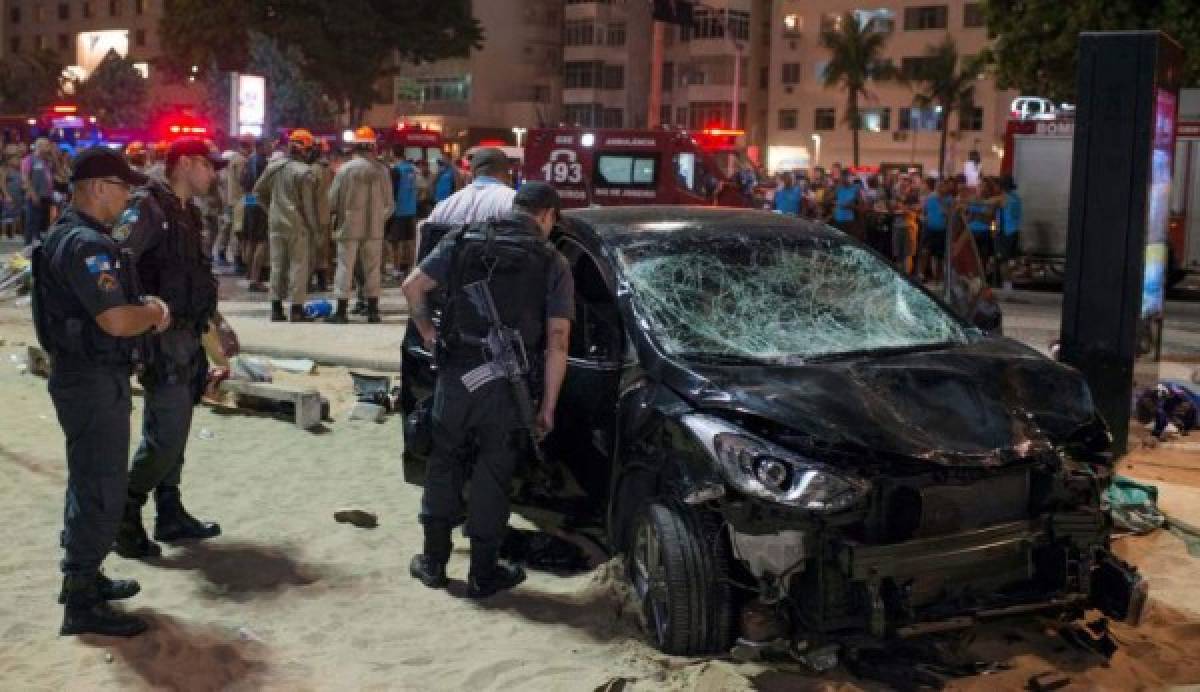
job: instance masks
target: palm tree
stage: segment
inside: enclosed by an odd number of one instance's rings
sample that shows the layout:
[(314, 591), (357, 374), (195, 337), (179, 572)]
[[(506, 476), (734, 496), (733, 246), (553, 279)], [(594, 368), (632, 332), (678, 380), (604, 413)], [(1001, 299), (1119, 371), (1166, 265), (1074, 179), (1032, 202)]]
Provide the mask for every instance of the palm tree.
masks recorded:
[(839, 88), (845, 90), (847, 99), (845, 120), (852, 130), (854, 166), (859, 165), (859, 132), (861, 125), (859, 105), (861, 101), (875, 98), (866, 88), (868, 81), (875, 82), (901, 81), (899, 73), (893, 64), (881, 56), (888, 36), (883, 32), (869, 30), (861, 24), (853, 12), (846, 12), (820, 32), (820, 44), (830, 52), (831, 56), (823, 75), (823, 87), (828, 88)]
[(939, 148), (938, 169), (940, 175), (945, 177), (946, 149), (949, 119), (952, 114), (968, 112), (974, 107), (974, 84), (990, 61), (986, 52), (970, 57), (960, 58), (954, 39), (948, 36), (939, 44), (928, 47), (925, 53), (926, 62), (919, 74), (913, 75), (914, 80), (923, 85), (923, 89), (914, 96), (914, 104), (921, 108), (933, 107), (939, 109), (940, 144)]

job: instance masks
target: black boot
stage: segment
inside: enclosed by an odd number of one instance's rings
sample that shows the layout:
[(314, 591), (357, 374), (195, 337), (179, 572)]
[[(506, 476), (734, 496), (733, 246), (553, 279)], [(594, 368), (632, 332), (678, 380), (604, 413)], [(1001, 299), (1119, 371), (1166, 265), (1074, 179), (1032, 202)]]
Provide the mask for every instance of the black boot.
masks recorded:
[(294, 304), (290, 308), (289, 321), (294, 322), (312, 322), (313, 318), (305, 314), (302, 305)]
[(431, 589), (443, 588), (447, 586), (446, 566), (452, 549), (450, 524), (442, 522), (425, 521), (424, 526), (424, 544), (423, 553), (414, 556), (410, 563), (410, 575)]
[(338, 298), (335, 313), (326, 319), (326, 323), (341, 324), (347, 324), (349, 321), (347, 315), (348, 300), (339, 299)]
[(147, 629), (146, 622), (135, 616), (112, 610), (100, 592), (97, 580), (95, 575), (72, 575), (64, 577), (62, 588), (64, 606), (64, 616), (59, 635), (73, 635), (91, 633), (112, 636), (130, 637), (141, 633)]
[(500, 591), (510, 589), (524, 581), (526, 576), (524, 571), (520, 566), (498, 561), (499, 544), (494, 542), (485, 543), (472, 539), (471, 546), (471, 560), (466, 594), (468, 598), (479, 599), (488, 597)]
[(270, 320), (273, 322), (283, 322), (288, 320), (283, 311), (282, 301), (271, 301), (271, 315)]
[(159, 557), (162, 549), (148, 538), (142, 522), (141, 510), (146, 500), (146, 495), (130, 495), (127, 500), (115, 543), (115, 552), (120, 556), (127, 559), (139, 559)]
[(381, 318), (379, 310), (379, 298), (367, 298), (367, 323), (381, 323)]
[(185, 539), (206, 539), (220, 535), (221, 531), (219, 524), (210, 522), (201, 522), (190, 515), (183, 506), (179, 489), (174, 486), (161, 486), (155, 489), (155, 498), (157, 511), (154, 534), (155, 541), (172, 542)]
[(361, 299), (357, 300), (351, 313), (360, 316), (367, 314), (367, 304)]
[[(135, 580), (112, 580), (99, 571), (95, 576), (99, 596), (104, 600), (121, 600), (130, 598), (140, 592), (140, 584)], [(64, 579), (64, 587), (60, 592), (57, 603), (65, 605), (67, 596)]]

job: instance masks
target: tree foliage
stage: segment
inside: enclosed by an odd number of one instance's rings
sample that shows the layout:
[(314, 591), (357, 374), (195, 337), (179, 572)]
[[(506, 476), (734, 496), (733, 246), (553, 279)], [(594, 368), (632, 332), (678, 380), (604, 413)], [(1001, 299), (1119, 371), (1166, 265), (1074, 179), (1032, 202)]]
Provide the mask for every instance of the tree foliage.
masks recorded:
[(887, 37), (883, 32), (870, 31), (860, 23), (854, 13), (846, 12), (836, 23), (820, 32), (820, 44), (830, 52), (830, 58), (823, 76), (824, 87), (844, 90), (847, 98), (845, 120), (852, 129), (853, 161), (856, 167), (859, 163), (859, 132), (861, 128), (860, 103), (867, 100), (873, 100), (874, 96), (867, 88), (869, 82), (899, 81), (900, 76), (894, 65), (882, 57)]
[(927, 65), (914, 80), (920, 87), (914, 98), (914, 103), (921, 108), (940, 108), (939, 117), (940, 143), (939, 147), (938, 170), (942, 177), (946, 175), (946, 146), (949, 120), (953, 114), (966, 112), (974, 107), (975, 84), (988, 65), (989, 55), (984, 54), (961, 58), (952, 37), (946, 36), (941, 43), (928, 47), (925, 53)]
[(145, 117), (147, 112), (148, 92), (146, 81), (134, 66), (134, 61), (120, 56), (114, 51), (110, 51), (86, 79), (76, 83), (74, 90), (77, 100), (84, 111), (94, 115), (105, 125), (121, 127), (139, 127), (145, 124)]
[(0, 60), (0, 113), (32, 113), (61, 97), (64, 84), (63, 72), (65, 65), (55, 52), (39, 51), (27, 54), (22, 53), (12, 54)]
[(253, 58), (251, 35), (255, 31), (273, 40), (286, 55), (295, 50), (303, 76), (317, 85), (321, 92), (356, 117), (381, 98), (375, 87), (377, 79), (395, 73), (399, 61), (422, 62), (466, 55), (470, 49), (479, 47), (484, 35), (466, 0), (286, 0), (167, 0), (160, 28), (165, 67), (176, 74), (185, 74), (192, 68), (214, 65), (223, 70), (245, 70)]
[(1014, 88), (1025, 94), (1043, 96), (1059, 101), (1075, 102), (1079, 33), (1085, 31), (1160, 29), (1181, 43), (1185, 51), (1184, 85), (1200, 85), (1200, 10), (1194, 0), (1013, 0), (987, 0), (986, 10), (989, 35), (995, 39), (993, 49), (998, 87)]

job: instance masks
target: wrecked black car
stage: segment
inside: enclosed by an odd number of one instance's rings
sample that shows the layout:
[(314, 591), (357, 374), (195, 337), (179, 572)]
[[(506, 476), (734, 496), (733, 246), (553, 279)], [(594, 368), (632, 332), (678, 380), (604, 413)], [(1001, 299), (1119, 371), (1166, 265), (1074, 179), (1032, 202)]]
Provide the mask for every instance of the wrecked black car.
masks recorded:
[[(733, 647), (783, 647), (797, 656), (845, 641), (878, 641), (969, 627), (986, 619), (1046, 610), (1073, 615), (1095, 606), (1118, 620), (1137, 621), (1147, 593), (1144, 581), (1109, 552), (1110, 522), (1100, 499), (1112, 473), (1107, 430), (1079, 373), (1011, 340), (987, 335), (975, 325), (998, 327), (998, 311), (961, 292), (972, 286), (969, 276), (957, 281), (958, 298), (945, 301), (905, 277), (865, 246), (826, 225), (761, 212), (712, 208), (642, 207), (572, 210), (551, 240), (571, 264), (577, 294), (568, 371), (544, 463), (529, 462), (514, 483), (514, 510), (536, 523), (588, 536), (612, 554), (621, 554), (653, 641), (674, 655), (727, 652)], [(424, 476), (422, 412), (435, 382), (429, 356), (411, 328), (404, 344), (405, 477), (420, 485)], [(427, 228), (420, 245), (426, 252), (445, 229)], [(948, 304), (974, 311), (969, 322)], [(957, 257), (978, 257), (971, 246)]]

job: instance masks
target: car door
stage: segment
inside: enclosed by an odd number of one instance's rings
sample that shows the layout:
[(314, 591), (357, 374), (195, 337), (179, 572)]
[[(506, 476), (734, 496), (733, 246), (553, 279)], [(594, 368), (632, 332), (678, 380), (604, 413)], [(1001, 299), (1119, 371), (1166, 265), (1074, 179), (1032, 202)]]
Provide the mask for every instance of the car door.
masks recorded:
[(568, 478), (567, 489), (580, 493), (577, 498), (586, 510), (575, 518), (601, 527), (608, 497), (615, 432), (615, 412), (621, 360), (626, 341), (618, 311), (611, 274), (603, 269), (604, 265), (575, 238), (564, 234), (556, 240), (556, 246), (568, 260), (574, 281), (576, 314), (571, 329), (567, 371), (556, 410), (555, 430), (545, 441), (547, 456), (560, 465)]

